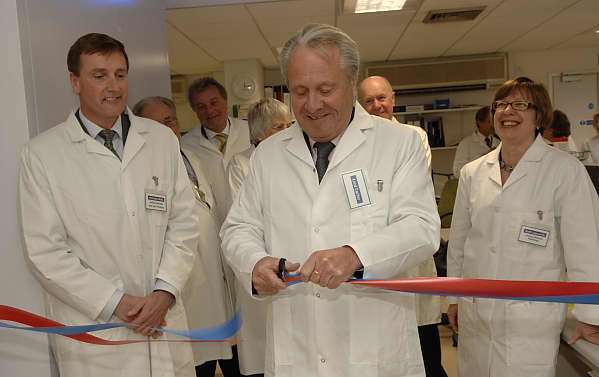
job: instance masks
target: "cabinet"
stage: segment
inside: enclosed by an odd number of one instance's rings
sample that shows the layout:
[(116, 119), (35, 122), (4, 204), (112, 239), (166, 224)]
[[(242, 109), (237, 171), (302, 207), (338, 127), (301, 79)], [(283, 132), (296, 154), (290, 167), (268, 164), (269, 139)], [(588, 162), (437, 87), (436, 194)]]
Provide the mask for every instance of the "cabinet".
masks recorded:
[[(443, 186), (447, 180), (452, 175), (453, 163), (457, 146), (462, 139), (472, 133), (475, 128), (475, 113), (483, 106), (479, 105), (468, 105), (451, 108), (393, 113), (398, 121), (402, 123), (416, 125), (422, 127), (433, 140), (429, 140), (429, 145), (431, 143), (433, 180), (436, 194), (439, 196)], [(437, 138), (435, 132), (441, 132), (443, 142), (439, 143)], [(440, 130), (433, 130), (437, 125), (441, 125)]]

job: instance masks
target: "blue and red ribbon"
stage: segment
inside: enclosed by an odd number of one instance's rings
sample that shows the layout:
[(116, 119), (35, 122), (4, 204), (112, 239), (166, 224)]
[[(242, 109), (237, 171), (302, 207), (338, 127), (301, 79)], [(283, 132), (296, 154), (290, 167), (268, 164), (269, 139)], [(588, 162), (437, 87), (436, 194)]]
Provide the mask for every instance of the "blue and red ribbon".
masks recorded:
[[(526, 281), (454, 278), (415, 278), (398, 280), (354, 280), (347, 282), (351, 284), (411, 293), (446, 296), (486, 298), (548, 302), (599, 305), (599, 283), (589, 282)], [(89, 333), (113, 328), (132, 327), (126, 323), (110, 323), (75, 326), (68, 326), (44, 317), (13, 307), (0, 305), (0, 321), (8, 321), (20, 324), (16, 325), (0, 322), (0, 328), (15, 329), (61, 335), (86, 343), (101, 345), (118, 345), (156, 341), (193, 342), (230, 342), (241, 327), (241, 319), (238, 312), (233, 318), (221, 325), (209, 328), (186, 330), (178, 330), (166, 328), (159, 328), (163, 332), (180, 336), (182, 339), (165, 339), (149, 340), (145, 339), (125, 340), (106, 340)], [(289, 275), (286, 280), (289, 285), (301, 283), (300, 277), (296, 275)]]

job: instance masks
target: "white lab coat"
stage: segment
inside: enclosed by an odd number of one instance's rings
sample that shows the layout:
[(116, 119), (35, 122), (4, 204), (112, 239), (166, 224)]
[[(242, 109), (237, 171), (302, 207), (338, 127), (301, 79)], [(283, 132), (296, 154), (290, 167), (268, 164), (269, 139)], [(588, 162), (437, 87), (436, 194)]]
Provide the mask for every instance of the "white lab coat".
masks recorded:
[(456, 178), (459, 178), (461, 168), (466, 164), (488, 153), (499, 145), (500, 141), (497, 137), (493, 137), (492, 142), (492, 148), (488, 147), (485, 141), (485, 136), (480, 133), (477, 128), (471, 135), (464, 138), (458, 145), (455, 155), (453, 165), (453, 173)]
[[(267, 303), (265, 300), (254, 300), (241, 286), (237, 280), (236, 290), (239, 310), (243, 319), (243, 323), (238, 335), (238, 353), (241, 373), (245, 375), (260, 374), (264, 373), (264, 363), (265, 355)], [(245, 151), (237, 154), (231, 160), (227, 168), (227, 174), (229, 185), (229, 193), (230, 203), (236, 198), (243, 182), (248, 173), (250, 165), (250, 159), (256, 147), (252, 146)]]
[[(431, 256), (438, 247), (440, 225), (433, 196), (433, 189), (420, 139), (415, 131), (394, 126), (387, 120), (370, 115), (356, 102), (354, 117), (334, 150), (327, 172), (319, 186), (314, 161), (298, 124), (267, 138), (254, 153), (249, 173), (221, 231), (225, 256), (247, 292), (251, 292), (251, 275), (256, 262), (268, 255), (303, 263), (313, 251), (349, 245), (356, 251), (364, 266), (364, 278), (393, 278), (403, 276), (412, 268)], [(415, 316), (413, 295), (343, 284), (335, 290), (324, 289), (309, 282), (287, 288), (272, 298), (268, 305), (265, 376), (380, 376), (424, 376)], [(362, 169), (372, 205), (350, 210), (341, 174)]]
[(189, 150), (193, 151), (199, 158), (205, 168), (205, 174), (209, 181), (216, 200), (216, 208), (220, 227), (229, 210), (229, 206), (227, 202), (228, 183), (226, 177), (226, 169), (229, 162), (233, 156), (245, 150), (250, 146), (249, 131), (248, 125), (246, 121), (233, 118), (229, 118), (230, 125), (226, 148), (224, 155), (217, 148), (202, 132), (202, 126), (199, 124), (188, 133), (182, 137), (181, 143)]
[[(566, 268), (569, 281), (596, 281), (599, 274), (599, 206), (597, 194), (583, 166), (573, 157), (547, 145), (539, 135), (518, 163), (503, 187), (501, 183), (498, 155), (501, 146), (485, 156), (467, 165), (462, 169), (451, 228), (448, 257), (448, 276), (493, 279), (558, 281), (564, 279)], [(564, 304), (465, 298), (459, 300), (459, 326), (458, 371), (459, 377), (553, 377), (560, 335), (564, 320), (566, 308)], [(519, 241), (522, 225), (550, 231), (546, 248)], [(583, 322), (599, 324), (599, 307), (576, 305), (573, 312)]]
[[(47, 316), (66, 325), (93, 324), (118, 287), (128, 294), (144, 297), (153, 291), (156, 279), (166, 281), (180, 293), (188, 278), (194, 258), (198, 235), (198, 220), (193, 203), (194, 199), (176, 139), (169, 129), (153, 121), (130, 115), (131, 124), (121, 163), (109, 150), (86, 134), (72, 112), (65, 122), (43, 133), (29, 142), (22, 153), (19, 187), (19, 200), (25, 245), (25, 255), (34, 273), (44, 288)], [(62, 377), (99, 376), (194, 376), (191, 348), (187, 343), (146, 343), (121, 346), (99, 346), (86, 344), (57, 336), (50, 339)], [(178, 296), (166, 317), (167, 326), (177, 329), (187, 329), (186, 316)], [(167, 198), (167, 212), (146, 209), (144, 192), (162, 192)], [(97, 336), (107, 339), (147, 339), (125, 328), (95, 332)], [(114, 315), (110, 321), (119, 322)]]
[[(182, 298), (185, 308), (190, 328), (206, 328), (222, 324), (233, 316), (233, 309), (231, 295), (225, 280), (222, 256), (215, 209), (215, 200), (204, 172), (204, 168), (199, 159), (192, 151), (182, 148), (196, 175), (199, 189), (205, 194), (205, 203), (195, 199), (199, 212), (199, 232), (198, 257), (188, 283), (182, 293)], [(200, 365), (208, 361), (220, 359), (228, 359), (232, 357), (231, 347), (225, 343), (193, 343), (192, 346), (195, 365)]]
[[(418, 326), (434, 324), (439, 323), (441, 319), (441, 305), (439, 296), (427, 295), (416, 295), (416, 313)], [(406, 126), (417, 131), (419, 135), (424, 148), (428, 166), (428, 173), (431, 174), (431, 160), (432, 156), (427, 134), (421, 127), (404, 124), (400, 123), (394, 116), (391, 121), (396, 125)], [(437, 277), (436, 267), (433, 258), (429, 258), (428, 260), (416, 267), (411, 271), (410, 276), (417, 277)]]

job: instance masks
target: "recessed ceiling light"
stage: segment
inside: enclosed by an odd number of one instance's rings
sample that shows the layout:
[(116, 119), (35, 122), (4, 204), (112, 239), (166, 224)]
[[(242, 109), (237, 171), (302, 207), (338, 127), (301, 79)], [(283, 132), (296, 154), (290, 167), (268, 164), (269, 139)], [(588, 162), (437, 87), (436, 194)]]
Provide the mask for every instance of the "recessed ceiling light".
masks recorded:
[(344, 13), (364, 13), (377, 12), (396, 11), (404, 9), (406, 4), (407, 0), (344, 0)]
[(599, 34), (599, 30), (597, 30), (593, 31), (597, 34)]

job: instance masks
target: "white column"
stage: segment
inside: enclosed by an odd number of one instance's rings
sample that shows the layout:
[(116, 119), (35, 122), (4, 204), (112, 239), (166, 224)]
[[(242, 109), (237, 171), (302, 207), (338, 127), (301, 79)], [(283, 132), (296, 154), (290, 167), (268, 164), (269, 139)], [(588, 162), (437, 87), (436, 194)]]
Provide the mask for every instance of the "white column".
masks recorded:
[[(17, 219), (17, 169), (20, 150), (29, 137), (27, 108), (16, 0), (5, 0), (0, 2), (0, 47), (3, 57), (0, 61), (0, 72), (4, 72), (0, 92), (0, 111), (2, 121), (0, 123), (0, 197), (0, 228), (1, 252), (0, 274), (2, 281), (0, 288), (0, 304), (14, 306), (36, 313), (44, 313), (41, 289), (38, 283), (31, 274), (25, 263), (23, 256), (20, 230)], [(47, 337), (43, 335), (12, 330), (0, 329), (0, 375), (15, 377), (50, 376), (50, 370)]]

